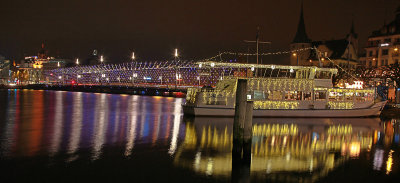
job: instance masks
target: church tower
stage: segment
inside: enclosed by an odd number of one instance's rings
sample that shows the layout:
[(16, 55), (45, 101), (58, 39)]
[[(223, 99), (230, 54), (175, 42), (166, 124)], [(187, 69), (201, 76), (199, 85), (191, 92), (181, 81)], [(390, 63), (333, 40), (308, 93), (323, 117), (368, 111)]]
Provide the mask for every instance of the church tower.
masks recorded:
[(356, 56), (358, 56), (359, 47), (358, 46), (358, 36), (355, 32), (354, 25), (354, 21), (352, 21), (350, 32), (347, 36), (347, 40), (349, 41), (349, 44), (353, 46)]
[[(300, 49), (305, 48), (311, 47), (311, 39), (309, 39), (306, 32), (305, 27), (303, 12), (303, 2), (302, 0), (301, 7), (300, 17), (296, 34), (291, 44), (290, 45), (290, 50), (293, 51)], [(305, 51), (293, 52), (290, 57), (290, 65), (307, 65), (307, 60), (310, 54), (311, 50), (307, 50)]]

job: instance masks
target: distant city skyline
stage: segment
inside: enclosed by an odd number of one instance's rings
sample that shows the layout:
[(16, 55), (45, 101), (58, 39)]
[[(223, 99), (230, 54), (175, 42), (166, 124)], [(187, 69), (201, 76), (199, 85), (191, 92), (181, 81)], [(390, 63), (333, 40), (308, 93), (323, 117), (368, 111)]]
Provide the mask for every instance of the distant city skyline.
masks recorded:
[[(301, 3), (301, 0), (286, 0), (275, 2), (256, 0), (250, 2), (214, 1), (189, 2), (180, 0), (172, 1), (166, 1), (126, 2), (121, 0), (111, 1), (104, 0), (90, 1), (52, 1), (48, 0), (32, 1), (17, 1), (2, 2), (0, 8), (0, 22), (3, 27), (0, 31), (0, 54), (11, 60), (19, 60), (26, 56), (36, 55), (40, 50), (41, 43), (45, 44), (49, 55), (72, 59), (78, 58), (85, 59), (96, 49), (105, 57), (106, 61), (114, 63), (130, 61), (132, 52), (135, 51), (135, 57), (140, 60), (172, 60), (174, 56), (174, 49), (178, 47), (181, 59), (202, 59), (217, 55), (219, 51), (230, 51), (247, 52), (248, 45), (242, 41), (255, 39), (258, 25), (260, 29), (260, 39), (273, 42), (271, 45), (262, 46), (260, 52), (271, 52), (289, 50), (289, 45), (296, 33)], [(380, 29), (384, 24), (394, 19), (394, 11), (400, 6), (400, 2), (396, 0), (356, 0), (349, 2), (345, 0), (329, 1), (322, 1), (304, 0), (304, 17), (307, 34), (312, 40), (327, 40), (341, 38), (348, 34), (353, 20), (355, 25), (355, 31), (359, 36), (360, 52), (366, 45), (367, 39), (373, 31)], [(289, 55), (284, 57), (266, 58), (268, 63), (281, 64), (289, 64)], [(250, 45), (250, 50), (255, 51), (254, 45)]]

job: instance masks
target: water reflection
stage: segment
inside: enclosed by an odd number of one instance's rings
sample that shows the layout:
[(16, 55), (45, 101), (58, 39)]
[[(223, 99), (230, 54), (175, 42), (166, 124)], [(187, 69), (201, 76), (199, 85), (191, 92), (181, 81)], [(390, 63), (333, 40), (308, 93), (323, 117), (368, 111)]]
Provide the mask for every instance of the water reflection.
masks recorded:
[[(376, 146), (383, 139), (383, 144), (390, 144), (392, 137), (390, 124), (385, 123), (385, 127), (380, 126), (381, 119), (375, 118), (362, 118), (358, 119), (352, 118), (347, 119), (341, 118), (326, 119), (274, 118), (261, 119), (255, 118), (253, 126), (253, 131), (251, 165), (251, 174), (253, 178), (267, 174), (277, 180), (290, 179), (297, 180), (299, 174), (304, 174), (303, 181), (315, 181), (325, 176), (331, 171), (351, 159), (357, 159), (363, 151), (369, 152), (372, 146)], [(197, 118), (186, 118), (186, 132), (183, 143), (178, 149), (175, 165), (188, 168), (205, 175), (231, 176), (232, 166), (232, 118)], [(374, 169), (380, 170), (384, 161), (383, 155), (384, 151), (377, 148), (373, 159)], [(393, 160), (391, 151), (388, 156), (386, 173), (390, 173)], [(386, 132), (383, 138), (378, 137), (385, 128)], [(295, 173), (292, 177), (287, 173)]]
[[(100, 166), (100, 169), (112, 167), (116, 171), (127, 171), (135, 168), (152, 175), (155, 168), (159, 172), (167, 172), (176, 171), (175, 176), (194, 178), (203, 177), (225, 181), (248, 181), (311, 182), (319, 180), (323, 182), (326, 178), (347, 172), (348, 167), (354, 166), (362, 172), (373, 172), (370, 176), (381, 175), (388, 177), (399, 174), (399, 167), (400, 123), (394, 119), (385, 120), (370, 118), (357, 118), (345, 119), (341, 118), (325, 119), (278, 118), (254, 119), (250, 161), (243, 164), (235, 164), (232, 152), (232, 128), (233, 118), (189, 118), (183, 116), (181, 106), (183, 99), (129, 95), (120, 95), (51, 91), (17, 90), (0, 90), (0, 166), (8, 161), (12, 165), (21, 163), (20, 159), (29, 160), (25, 164), (9, 172), (30, 172), (23, 168), (26, 164), (32, 170), (43, 164), (47, 166), (44, 170), (58, 163), (58, 167), (69, 167), (77, 164), (81, 167), (92, 166)], [(182, 169), (193, 174), (181, 175)], [(139, 175), (132, 172), (125, 172), (125, 175)]]
[(95, 116), (94, 125), (93, 142), (92, 159), (94, 160), (98, 159), (101, 154), (102, 147), (104, 143), (106, 133), (106, 128), (108, 121), (108, 111), (109, 113), (108, 104), (108, 100), (106, 100), (107, 95), (103, 94), (99, 94), (101, 95), (98, 95), (98, 99), (95, 101), (99, 101), (99, 104), (96, 105), (96, 107), (95, 111), (97, 111)]
[(66, 154), (66, 162), (74, 161), (79, 158), (80, 150), (86, 151), (90, 149), (92, 161), (101, 158), (105, 147), (118, 146), (123, 143), (124, 150), (122, 155), (131, 156), (136, 144), (144, 144), (151, 143), (154, 147), (168, 141), (169, 147), (167, 151), (170, 155), (174, 155), (178, 142), (180, 131), (185, 130), (180, 126), (182, 116), (181, 109), (182, 99), (175, 99), (171, 98), (122, 95), (99, 94), (75, 92), (22, 90), (0, 91), (1, 116), (0, 131), (0, 147), (1, 152), (0, 157), (4, 158), (9, 157), (47, 155), (51, 157), (61, 154)]
[(128, 115), (127, 135), (126, 138), (127, 144), (126, 142), (125, 156), (127, 156), (131, 155), (133, 147), (134, 147), (134, 143), (136, 136), (137, 121), (136, 120), (137, 114), (137, 110), (136, 105), (134, 105), (137, 101), (138, 100), (138, 96), (133, 96), (128, 106), (128, 111), (130, 111), (131, 115)]
[(82, 93), (80, 92), (78, 92), (74, 98), (73, 103), (72, 123), (70, 138), (68, 148), (68, 153), (70, 154), (74, 154), (78, 148), (80, 139), (82, 124), (82, 114), (83, 110), (82, 101)]

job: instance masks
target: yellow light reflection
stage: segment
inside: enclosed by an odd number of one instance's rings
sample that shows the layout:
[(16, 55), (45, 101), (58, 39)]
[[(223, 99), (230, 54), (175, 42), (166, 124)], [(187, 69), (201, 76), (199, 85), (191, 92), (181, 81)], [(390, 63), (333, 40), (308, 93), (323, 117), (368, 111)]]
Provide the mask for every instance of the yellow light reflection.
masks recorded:
[[(70, 154), (74, 154), (77, 150), (79, 148), (79, 144), (81, 135), (83, 111), (82, 94), (83, 93), (79, 92), (74, 94), (73, 106), (73, 110), (72, 119), (73, 119), (72, 123), (72, 127), (68, 146), (68, 153)], [(76, 159), (78, 157), (72, 157), (69, 159), (66, 160), (68, 161), (72, 161)]]
[(350, 157), (358, 157), (360, 153), (360, 149), (361, 147), (360, 142), (352, 142), (350, 145), (350, 151), (349, 149), (350, 153)]
[(393, 160), (392, 155), (394, 151), (392, 150), (390, 150), (387, 162), (386, 163), (387, 167), (386, 165), (386, 174), (388, 175), (392, 170)]
[(127, 141), (125, 151), (125, 156), (130, 156), (132, 152), (133, 146), (134, 148), (134, 144), (136, 137), (137, 119), (137, 106), (136, 104), (137, 96), (133, 96), (131, 101), (128, 106), (128, 111), (131, 111), (130, 115), (128, 115), (128, 122), (129, 128), (127, 128), (128, 132), (127, 133)]
[(52, 157), (54, 155), (58, 152), (62, 138), (63, 119), (63, 92), (57, 91), (55, 95), (56, 95), (55, 108), (55, 116), (53, 134), (49, 151)]

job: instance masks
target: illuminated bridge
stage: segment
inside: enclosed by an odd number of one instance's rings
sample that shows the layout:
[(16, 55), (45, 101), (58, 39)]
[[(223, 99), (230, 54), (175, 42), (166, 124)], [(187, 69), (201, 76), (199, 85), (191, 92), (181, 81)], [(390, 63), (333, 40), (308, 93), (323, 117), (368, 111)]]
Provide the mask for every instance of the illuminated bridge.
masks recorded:
[[(49, 70), (44, 73), (46, 83), (53, 85), (83, 85), (106, 86), (118, 86), (156, 88), (175, 88), (184, 89), (188, 87), (199, 86), (215, 86), (217, 82), (225, 77), (268, 77), (291, 78), (296, 77), (296, 72), (301, 72), (305, 68), (301, 66), (287, 66), (265, 65), (238, 63), (230, 61), (221, 62), (214, 60), (218, 57), (213, 57), (204, 61), (183, 61), (179, 60), (167, 61), (139, 62), (135, 61), (117, 64), (104, 64), (79, 66)], [(259, 55), (283, 54), (292, 52), (280, 52), (278, 53), (267, 53)], [(221, 54), (235, 54), (237, 53), (226, 52)], [(248, 54), (241, 54), (245, 56)]]
[[(249, 76), (253, 76), (255, 70), (260, 69), (260, 66), (255, 66), (254, 64), (224, 63), (212, 61), (203, 62), (185, 61), (174, 62), (167, 61), (163, 62), (133, 62), (117, 64), (106, 64), (86, 66), (79, 66), (67, 68), (62, 68), (46, 71), (45, 75), (47, 83), (54, 84), (100, 85), (105, 86), (130, 86), (153, 87), (173, 87), (184, 88), (194, 86), (214, 86), (221, 78), (228, 76), (239, 76), (244, 77)], [(264, 73), (266, 76), (272, 74), (274, 65), (263, 65), (263, 67), (269, 67), (271, 73)], [(266, 68), (262, 71), (266, 72)]]

